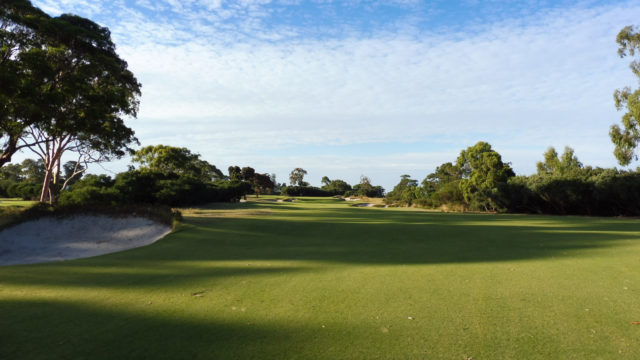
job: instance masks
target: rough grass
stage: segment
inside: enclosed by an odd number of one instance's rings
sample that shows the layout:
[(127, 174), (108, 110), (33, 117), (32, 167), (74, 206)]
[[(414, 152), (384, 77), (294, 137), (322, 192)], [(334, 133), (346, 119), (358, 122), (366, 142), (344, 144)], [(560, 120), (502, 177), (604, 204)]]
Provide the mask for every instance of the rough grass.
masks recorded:
[(90, 358), (103, 359), (466, 359), (639, 359), (640, 325), (632, 324), (640, 319), (640, 224), (635, 220), (593, 218), (431, 213), (409, 209), (355, 208), (334, 199), (303, 199), (290, 204), (264, 200), (183, 210), (184, 224), (168, 237), (148, 247), (100, 257), (59, 263), (0, 268), (0, 359)]
[(25, 210), (31, 207), (38, 202), (32, 201), (28, 201), (17, 198), (0, 198), (0, 229), (5, 226), (9, 224), (14, 222)]

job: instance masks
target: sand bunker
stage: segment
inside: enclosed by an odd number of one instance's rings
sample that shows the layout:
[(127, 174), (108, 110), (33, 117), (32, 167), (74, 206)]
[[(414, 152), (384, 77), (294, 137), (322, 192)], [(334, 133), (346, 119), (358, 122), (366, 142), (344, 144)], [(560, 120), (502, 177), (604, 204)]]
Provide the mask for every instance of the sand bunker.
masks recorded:
[(374, 204), (370, 203), (356, 203), (358, 204), (353, 204), (350, 206), (359, 207), (374, 207)]
[(58, 261), (90, 257), (148, 245), (160, 239), (170, 232), (170, 227), (145, 218), (138, 217), (122, 218), (116, 218), (105, 216), (88, 216), (82, 215), (62, 219), (52, 218), (44, 218), (23, 223), (0, 231), (0, 266)]

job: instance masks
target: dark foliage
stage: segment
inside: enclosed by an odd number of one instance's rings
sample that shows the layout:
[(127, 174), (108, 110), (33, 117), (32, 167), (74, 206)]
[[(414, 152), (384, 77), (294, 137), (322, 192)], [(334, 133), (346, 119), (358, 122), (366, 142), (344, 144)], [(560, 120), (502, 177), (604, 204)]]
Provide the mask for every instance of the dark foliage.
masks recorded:
[(281, 190), (283, 195), (292, 196), (300, 196), (321, 197), (331, 196), (335, 195), (332, 192), (315, 187), (311, 186), (295, 186), (283, 186)]

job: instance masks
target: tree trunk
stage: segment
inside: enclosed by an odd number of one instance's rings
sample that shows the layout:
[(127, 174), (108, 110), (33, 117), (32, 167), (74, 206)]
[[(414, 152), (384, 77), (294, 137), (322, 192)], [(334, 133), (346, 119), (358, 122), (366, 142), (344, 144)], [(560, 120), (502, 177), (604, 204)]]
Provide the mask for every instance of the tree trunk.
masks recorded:
[(45, 173), (45, 179), (44, 177), (43, 185), (40, 198), (40, 202), (45, 202), (46, 197), (48, 194), (51, 202), (49, 187), (51, 181), (51, 177), (52, 169), (48, 166)]
[(5, 164), (10, 162), (13, 154), (17, 151), (17, 148), (18, 138), (10, 135), (7, 144), (6, 148), (4, 149), (2, 154), (0, 154), (0, 168)]

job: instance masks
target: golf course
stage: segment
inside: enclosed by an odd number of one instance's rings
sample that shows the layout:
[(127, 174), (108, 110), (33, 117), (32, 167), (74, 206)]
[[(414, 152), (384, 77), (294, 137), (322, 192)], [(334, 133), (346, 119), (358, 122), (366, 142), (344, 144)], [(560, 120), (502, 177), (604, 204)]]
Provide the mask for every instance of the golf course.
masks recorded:
[(265, 196), (242, 203), (220, 203), (182, 210), (183, 219), (170, 234), (152, 245), (92, 258), (51, 263), (0, 267), (0, 359), (458, 359), (639, 359), (640, 313), (640, 225), (636, 219), (433, 212), (408, 208), (355, 207), (352, 203), (330, 198), (298, 198), (292, 202), (276, 202), (276, 196)]

